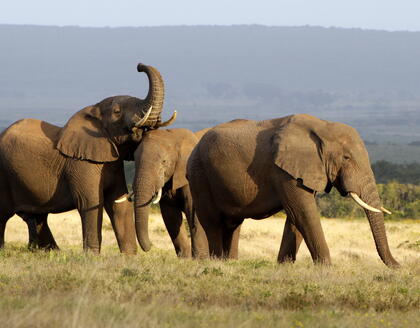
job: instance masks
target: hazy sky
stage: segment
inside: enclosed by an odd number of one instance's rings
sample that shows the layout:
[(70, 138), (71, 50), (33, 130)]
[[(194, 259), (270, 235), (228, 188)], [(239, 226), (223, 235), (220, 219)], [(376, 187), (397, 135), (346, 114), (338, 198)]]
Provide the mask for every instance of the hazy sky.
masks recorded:
[(355, 27), (369, 29), (400, 30), (420, 31), (420, 0), (210, 0), (151, 0), (145, 1), (137, 0), (0, 0), (0, 24), (73, 25), (100, 27), (105, 26), (146, 26), (169, 25), (213, 25), (256, 24), (284, 26), (319, 25), (317, 26)]

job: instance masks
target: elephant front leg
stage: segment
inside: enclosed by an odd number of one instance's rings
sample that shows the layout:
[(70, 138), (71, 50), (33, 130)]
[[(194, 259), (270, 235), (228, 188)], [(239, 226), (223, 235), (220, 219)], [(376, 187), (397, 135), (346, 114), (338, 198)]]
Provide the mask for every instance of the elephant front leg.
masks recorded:
[[(279, 189), (283, 205), (288, 217), (302, 235), (313, 259), (314, 263), (329, 264), (331, 263), (330, 255), (321, 224), (319, 215), (315, 200), (314, 194), (299, 185), (299, 183), (295, 180), (290, 181), (279, 185)], [(294, 235), (298, 235), (295, 230)], [(284, 250), (287, 249), (285, 244)]]
[(188, 258), (191, 257), (191, 247), (188, 238), (186, 229), (183, 223), (183, 219), (181, 210), (169, 204), (168, 205), (163, 199), (160, 203), (161, 212), (164, 222), (173, 244), (175, 248), (176, 253), (178, 257)]
[(278, 256), (278, 263), (290, 262), (288, 261), (294, 262), (296, 259), (296, 255), (303, 238), (302, 234), (297, 230), (296, 226), (292, 223), (290, 218), (288, 217), (286, 220), (284, 229), (280, 249)]
[(101, 231), (102, 227), (103, 213), (103, 209), (102, 205), (96, 204), (89, 207), (79, 209), (80, 217), (81, 215), (82, 224), (83, 244), (83, 248), (85, 251), (89, 251), (95, 254), (99, 254), (100, 253), (102, 237)]

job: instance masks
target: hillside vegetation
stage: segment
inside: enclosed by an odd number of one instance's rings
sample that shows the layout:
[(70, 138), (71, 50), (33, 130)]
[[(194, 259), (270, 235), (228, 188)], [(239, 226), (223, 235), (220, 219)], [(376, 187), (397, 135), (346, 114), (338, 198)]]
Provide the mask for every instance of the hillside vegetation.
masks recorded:
[(387, 222), (386, 226), (391, 250), (403, 267), (399, 270), (389, 270), (379, 259), (372, 238), (368, 222), (364, 220), (343, 220), (331, 219), (322, 221), (333, 262), (331, 267), (313, 266), (306, 246), (302, 245), (296, 264), (279, 265), (275, 263), (285, 218), (276, 218), (259, 221), (246, 220), (241, 235), (239, 260), (223, 261), (198, 261), (177, 259), (160, 216), (154, 216), (151, 221), (151, 239), (154, 245), (149, 253), (140, 252), (137, 256), (120, 256), (109, 221), (105, 219), (103, 249), (101, 256), (84, 255), (81, 249), (81, 233), (80, 218), (73, 212), (50, 216), (51, 228), (62, 250), (58, 252), (31, 252), (26, 249), (27, 233), (25, 224), (18, 218), (10, 219), (7, 229), (6, 249), (0, 252), (1, 271), (0, 276), (0, 321), (4, 327), (181, 327), (406, 327), (416, 327), (420, 325), (418, 310), (420, 306), (420, 225), (412, 221)]

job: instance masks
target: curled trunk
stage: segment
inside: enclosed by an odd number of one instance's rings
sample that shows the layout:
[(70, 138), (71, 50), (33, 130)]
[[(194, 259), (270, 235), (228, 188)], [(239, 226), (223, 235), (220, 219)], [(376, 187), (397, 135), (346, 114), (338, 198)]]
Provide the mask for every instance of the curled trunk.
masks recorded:
[(144, 72), (147, 74), (149, 82), (149, 88), (148, 93), (145, 99), (144, 98), (145, 107), (144, 111), (147, 111), (152, 105), (152, 109), (146, 123), (144, 124), (153, 128), (161, 122), (161, 114), (163, 106), (164, 98), (164, 84), (163, 79), (158, 70), (151, 66), (148, 66), (140, 63), (137, 67), (138, 72)]

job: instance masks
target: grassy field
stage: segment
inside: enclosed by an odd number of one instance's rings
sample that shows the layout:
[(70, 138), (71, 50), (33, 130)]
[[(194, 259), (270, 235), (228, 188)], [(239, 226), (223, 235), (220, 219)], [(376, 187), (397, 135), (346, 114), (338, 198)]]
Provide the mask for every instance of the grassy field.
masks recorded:
[(6, 248), (0, 251), (0, 327), (420, 327), (420, 221), (400, 221), (386, 222), (392, 252), (404, 267), (397, 271), (390, 270), (381, 263), (375, 249), (367, 220), (324, 219), (323, 225), (334, 265), (330, 267), (314, 266), (303, 244), (296, 264), (277, 265), (275, 261), (284, 223), (283, 217), (258, 221), (247, 220), (243, 227), (240, 244), (240, 259), (235, 261), (198, 261), (177, 259), (160, 217), (156, 214), (151, 221), (151, 238), (155, 246), (148, 254), (141, 252), (136, 256), (120, 256), (109, 221), (105, 221), (104, 230), (103, 251), (101, 256), (85, 255), (81, 249), (81, 231), (80, 220), (75, 211), (49, 217), (51, 228), (61, 249), (59, 252), (31, 252), (26, 249), (27, 235), (26, 225), (18, 218), (11, 219), (6, 230)]

